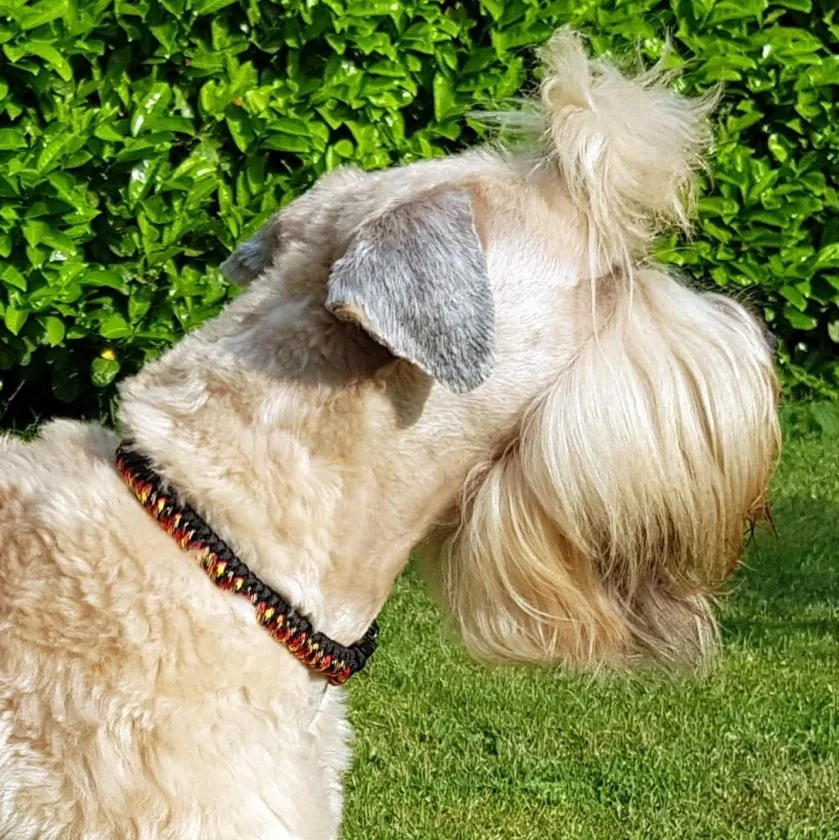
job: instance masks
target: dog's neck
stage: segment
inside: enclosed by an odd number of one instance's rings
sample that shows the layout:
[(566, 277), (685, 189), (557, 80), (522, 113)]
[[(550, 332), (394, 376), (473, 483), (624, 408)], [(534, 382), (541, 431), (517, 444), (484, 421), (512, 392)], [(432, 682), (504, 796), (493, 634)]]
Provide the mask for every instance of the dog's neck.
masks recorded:
[[(368, 371), (344, 368), (346, 376), (327, 366), (291, 377), (242, 355), (223, 329), (225, 320), (241, 320), (242, 307), (234, 304), (217, 323), (191, 337), (124, 385), (121, 419), (125, 432), (177, 490), (240, 555), (253, 571), (312, 619), (317, 629), (346, 644), (358, 640), (381, 609), (412, 548), (450, 508), (474, 458), (454, 429), (447, 427), (445, 406), (424, 411), (426, 401), (443, 399), (424, 377), (408, 365), (387, 377), (388, 387)], [(380, 366), (384, 357), (364, 347), (364, 364)]]

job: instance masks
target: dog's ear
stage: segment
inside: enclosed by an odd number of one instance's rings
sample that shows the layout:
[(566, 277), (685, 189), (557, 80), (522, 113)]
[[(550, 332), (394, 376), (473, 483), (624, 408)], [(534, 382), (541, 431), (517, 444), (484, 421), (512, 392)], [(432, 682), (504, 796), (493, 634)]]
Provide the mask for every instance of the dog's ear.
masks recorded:
[(495, 342), (495, 316), (485, 255), (475, 226), (471, 195), (468, 191), (456, 190), (425, 196), (397, 206), (360, 225), (343, 256), (334, 264), (328, 283), (326, 307), (338, 317), (356, 323), (399, 358), (406, 359), (455, 392), (468, 392), (486, 380), (492, 370)]
[(221, 271), (225, 278), (235, 284), (243, 287), (247, 285), (264, 271), (270, 265), (277, 233), (278, 221), (276, 215), (261, 227), (255, 234), (238, 246), (230, 256), (221, 265)]

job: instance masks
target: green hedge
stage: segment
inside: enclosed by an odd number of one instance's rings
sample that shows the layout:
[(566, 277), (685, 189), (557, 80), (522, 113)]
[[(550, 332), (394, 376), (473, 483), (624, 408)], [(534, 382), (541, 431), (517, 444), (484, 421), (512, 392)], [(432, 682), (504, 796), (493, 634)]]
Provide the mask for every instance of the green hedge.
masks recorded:
[(464, 115), (469, 109), (498, 105), (528, 84), (533, 67), (532, 48), (568, 21), (590, 33), (596, 50), (622, 53), (640, 46), (646, 60), (660, 57), (668, 31), (674, 44), (671, 63), (685, 62), (684, 89), (696, 92), (723, 81), (727, 93), (719, 127), (712, 183), (701, 205), (702, 222), (694, 243), (663, 242), (664, 257), (745, 296), (762, 308), (780, 337), (787, 385), (830, 397), (839, 393), (839, 224), (837, 220), (839, 23), (834, 0), (562, 0), (465, 0), (0, 0), (0, 407), (7, 423), (50, 413), (107, 413), (116, 375), (130, 372), (215, 312), (229, 293), (216, 268), (234, 244), (327, 169), (348, 161), (371, 168), (445, 153), (477, 138)]

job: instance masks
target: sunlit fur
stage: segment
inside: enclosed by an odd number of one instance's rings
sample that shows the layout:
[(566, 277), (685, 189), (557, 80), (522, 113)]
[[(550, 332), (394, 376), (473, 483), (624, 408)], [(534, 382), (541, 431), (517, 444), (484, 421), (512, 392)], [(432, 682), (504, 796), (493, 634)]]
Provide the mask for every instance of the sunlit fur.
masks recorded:
[(591, 253), (631, 271), (632, 259), (643, 256), (656, 230), (671, 224), (687, 228), (693, 199), (694, 175), (710, 137), (707, 118), (714, 104), (715, 96), (690, 99), (678, 95), (667, 85), (668, 77), (659, 66), (628, 79), (605, 59), (589, 60), (578, 35), (566, 29), (557, 33), (543, 50), (546, 72), (541, 88), (547, 158), (558, 163), (571, 198), (586, 218)]
[(540, 108), (500, 117), (500, 122), (532, 130), (546, 145), (544, 166), (556, 165), (571, 198), (586, 223), (590, 262), (596, 266), (614, 265), (613, 273), (594, 283), (593, 332), (555, 382), (529, 406), (513, 434), (493, 459), (475, 468), (464, 494), (461, 523), (442, 543), (442, 595), (471, 654), (483, 660), (629, 665), (644, 659), (669, 664), (704, 661), (718, 638), (709, 600), (739, 561), (746, 521), (761, 513), (780, 444), (775, 409), (777, 382), (756, 321), (739, 306), (716, 294), (698, 295), (645, 260), (654, 236), (669, 224), (687, 229), (695, 172), (710, 136), (706, 120), (714, 97), (691, 100), (675, 95), (657, 69), (629, 79), (607, 60), (588, 60), (579, 35), (562, 29), (543, 50), (545, 70)]
[(740, 308), (716, 294), (699, 297), (657, 269), (637, 271), (633, 294), (620, 282), (599, 303), (599, 328), (552, 386), (529, 407), (514, 435), (493, 460), (475, 470), (468, 488), (460, 527), (443, 545), (444, 601), (456, 618), (466, 647), (479, 659), (627, 665), (644, 658), (671, 664), (700, 660), (710, 652), (717, 634), (707, 597), (718, 589), (739, 559), (746, 520), (760, 513), (779, 446), (774, 403), (776, 386), (757, 324)]
[[(709, 599), (738, 560), (745, 523), (761, 514), (779, 443), (772, 353), (757, 319), (737, 302), (695, 292), (648, 262), (652, 239), (665, 225), (684, 225), (708, 104), (680, 99), (652, 75), (626, 79), (604, 62), (588, 60), (577, 36), (563, 31), (548, 45), (542, 97), (518, 122), (528, 135), (522, 149), (478, 150), (370, 174), (346, 168), (328, 174), (237, 249), (225, 265), (228, 275), (247, 288), (220, 314), (121, 385), (120, 429), (260, 577), (309, 615), (317, 629), (345, 644), (357, 640), (380, 611), (413, 546), (435, 544), (427, 564), (468, 650), (480, 659), (587, 665), (702, 662), (716, 637)], [(113, 468), (118, 436), (95, 425), (55, 420), (32, 442), (0, 436), (0, 838), (15, 840), (336, 840), (342, 816), (341, 777), (350, 760), (344, 689), (329, 686), (256, 626), (248, 603), (219, 590), (137, 503)], [(410, 295), (388, 289), (395, 276), (416, 284)], [(390, 331), (404, 328), (411, 341), (409, 355)], [(330, 285), (340, 264), (345, 286)]]

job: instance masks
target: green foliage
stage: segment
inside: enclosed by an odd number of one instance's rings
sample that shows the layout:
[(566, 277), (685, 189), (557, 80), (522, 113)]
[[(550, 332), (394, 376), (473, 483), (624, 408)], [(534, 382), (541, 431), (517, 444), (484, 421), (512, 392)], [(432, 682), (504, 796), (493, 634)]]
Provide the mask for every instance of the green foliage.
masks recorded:
[(785, 441), (799, 438), (816, 437), (820, 439), (839, 438), (839, 403), (834, 400), (807, 400), (805, 401), (793, 401), (782, 404), (780, 411), (780, 419), (783, 436)]
[(6, 420), (27, 405), (54, 412), (53, 398), (72, 404), (59, 410), (93, 414), (108, 409), (115, 377), (135, 369), (217, 310), (229, 293), (216, 267), (233, 246), (322, 173), (347, 161), (369, 169), (445, 153), (477, 138), (466, 114), (471, 109), (498, 106), (528, 84), (533, 66), (531, 49), (568, 21), (591, 33), (595, 50), (623, 53), (640, 45), (646, 60), (661, 58), (667, 31), (675, 48), (666, 61), (684, 65), (683, 87), (691, 93), (721, 82), (727, 87), (711, 182), (701, 205), (702, 223), (693, 243), (665, 241), (662, 256), (690, 272), (739, 291), (762, 308), (779, 336), (788, 384), (830, 397), (839, 393), (839, 223), (837, 219), (839, 16), (831, 0), (586, 0), (576, 3), (529, 0), (25, 0), (0, 0), (0, 409), (17, 394)]

